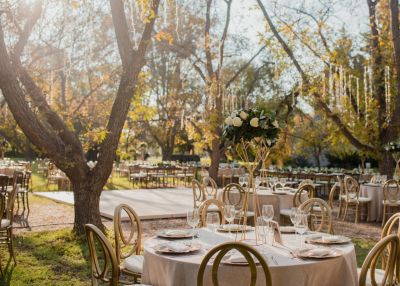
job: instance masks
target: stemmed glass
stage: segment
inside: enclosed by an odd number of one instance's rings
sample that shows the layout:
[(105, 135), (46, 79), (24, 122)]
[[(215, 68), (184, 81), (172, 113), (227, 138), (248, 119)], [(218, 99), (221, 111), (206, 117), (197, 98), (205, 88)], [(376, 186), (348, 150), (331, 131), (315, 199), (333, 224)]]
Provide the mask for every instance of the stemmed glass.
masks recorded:
[(296, 221), (295, 228), (296, 232), (300, 234), (301, 238), (301, 244), (300, 248), (303, 248), (303, 235), (308, 229), (308, 225), (307, 214), (302, 211), (298, 211), (298, 212), (296, 216)]
[(270, 223), (274, 216), (274, 212), (273, 205), (263, 205), (262, 208), (262, 217), (264, 221), (268, 224), (268, 231), (272, 231), (270, 229)]
[(213, 244), (215, 244), (214, 241), (215, 237), (214, 236), (216, 230), (220, 224), (220, 220), (219, 215), (218, 213), (208, 213), (206, 219), (207, 223), (207, 227), (213, 234)]
[(228, 221), (229, 232), (229, 236), (231, 236), (231, 223), (234, 221), (235, 217), (236, 210), (234, 205), (225, 205), (224, 210), (224, 216), (226, 221)]
[(290, 215), (290, 219), (294, 227), (296, 224), (296, 218), (298, 217), (296, 217), (298, 210), (296, 207), (292, 207), (291, 210)]
[(199, 210), (196, 208), (187, 212), (187, 221), (188, 225), (192, 227), (192, 239), (194, 239), (195, 235), (195, 229), (196, 227), (199, 223), (200, 219), (199, 214)]

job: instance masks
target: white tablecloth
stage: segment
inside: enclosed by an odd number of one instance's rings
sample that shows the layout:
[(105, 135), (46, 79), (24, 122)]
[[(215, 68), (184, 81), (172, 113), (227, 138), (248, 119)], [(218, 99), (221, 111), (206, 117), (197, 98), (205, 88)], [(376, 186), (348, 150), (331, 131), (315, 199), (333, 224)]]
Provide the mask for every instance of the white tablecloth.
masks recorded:
[[(336, 285), (354, 286), (358, 285), (358, 281), (355, 250), (352, 244), (338, 246), (344, 253), (345, 255), (335, 258), (320, 260), (300, 260), (292, 257), (287, 249), (274, 247), (269, 245), (257, 246), (258, 251), (264, 255), (269, 266), (272, 278), (272, 285), (277, 286), (338, 286)], [(156, 286), (196, 286), (198, 269), (207, 250), (203, 250), (189, 255), (165, 255), (159, 254), (154, 251), (153, 246), (164, 241), (153, 237), (144, 243), (144, 270), (142, 278), (142, 283), (149, 284)], [(234, 286), (249, 285), (250, 278), (249, 267), (233, 266), (221, 264), (218, 275), (221, 286), (236, 285)], [(214, 245), (231, 240), (227, 235), (217, 234), (214, 235), (206, 230), (199, 230), (199, 239), (195, 239), (206, 248), (210, 248)], [(290, 248), (296, 248), (299, 244), (294, 235), (283, 235), (284, 245)], [(210, 270), (212, 266), (211, 263), (207, 266), (205, 273), (205, 285), (212, 285)], [(265, 281), (264, 274), (259, 266), (257, 286), (265, 285)], [(254, 235), (254, 232), (249, 235)]]
[(371, 204), (370, 208), (369, 221), (382, 221), (383, 213), (383, 185), (381, 184), (376, 184), (369, 183), (361, 185), (360, 186), (360, 194), (362, 197), (366, 197), (371, 198)]
[[(293, 207), (293, 201), (294, 193), (288, 192), (285, 194), (275, 194), (270, 191), (272, 190), (261, 189), (257, 191), (258, 201), (260, 206), (260, 210), (263, 205), (273, 205), (274, 209), (274, 220), (280, 222), (280, 209), (289, 209)], [(249, 211), (255, 211), (254, 204), (253, 194), (250, 194), (249, 203)], [(218, 190), (217, 195), (217, 199), (221, 201), (223, 200), (223, 190)], [(307, 198), (307, 194), (302, 194), (302, 199), (304, 202)], [(231, 193), (231, 197), (235, 195), (235, 193)], [(238, 192), (236, 196), (239, 196)]]

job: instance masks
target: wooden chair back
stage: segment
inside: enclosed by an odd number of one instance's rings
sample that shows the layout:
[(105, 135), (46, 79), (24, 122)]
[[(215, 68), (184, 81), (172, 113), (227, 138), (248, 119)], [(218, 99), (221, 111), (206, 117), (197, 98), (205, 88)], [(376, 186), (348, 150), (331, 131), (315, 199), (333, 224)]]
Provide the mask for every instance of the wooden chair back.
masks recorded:
[(89, 248), (91, 267), (92, 285), (98, 285), (99, 281), (107, 283), (111, 286), (118, 286), (119, 276), (119, 271), (117, 259), (115, 252), (111, 244), (102, 232), (95, 226), (91, 224), (86, 224), (85, 226), (86, 236)]
[(213, 205), (217, 206), (219, 215), (220, 217), (220, 223), (221, 225), (225, 224), (224, 210), (224, 206), (222, 202), (216, 199), (209, 199), (202, 202), (202, 203), (199, 208), (199, 213), (201, 221), (201, 227), (206, 227), (207, 225), (207, 214), (210, 206)]
[(231, 183), (231, 184), (226, 185), (223, 190), (223, 200), (222, 200), (224, 205), (234, 205), (236, 209), (242, 210), (245, 197), (245, 190), (240, 185), (235, 183)]
[(332, 210), (329, 206), (324, 200), (317, 198), (311, 198), (306, 201), (299, 206), (299, 209), (303, 211), (308, 214), (309, 226), (311, 231), (324, 232), (331, 234), (333, 234), (332, 215)]
[(346, 175), (344, 179), (344, 184), (346, 196), (346, 200), (348, 201), (353, 200), (358, 200), (359, 196), (359, 185), (356, 179), (350, 176)]
[(194, 204), (194, 208), (198, 208), (205, 198), (203, 186), (198, 180), (194, 179), (193, 178), (192, 183), (193, 196)]
[[(398, 272), (399, 258), (398, 251), (399, 253), (399, 238), (395, 235), (389, 235), (379, 241), (371, 250), (368, 254), (363, 263), (359, 277), (359, 286), (375, 285), (394, 285), (395, 279), (395, 272), (399, 273)], [(376, 282), (375, 272), (377, 265), (382, 257), (387, 257), (387, 262), (383, 268), (384, 274), (381, 281), (381, 278), (378, 284), (377, 280)], [(370, 279), (369, 283), (367, 283), (368, 274)]]
[(340, 188), (340, 184), (339, 182), (335, 182), (331, 189), (329, 194), (328, 203), (330, 208), (333, 209), (333, 203), (335, 199), (335, 197), (338, 191), (339, 191), (339, 198), (340, 200), (340, 195), (341, 193)]
[(298, 188), (293, 197), (293, 207), (298, 207), (304, 202), (308, 199), (313, 198), (314, 198), (315, 190), (313, 185), (306, 184)]
[(204, 194), (206, 197), (206, 199), (216, 199), (218, 188), (217, 183), (211, 177), (207, 176), (202, 179), (202, 183), (204, 192)]
[(302, 180), (298, 187), (299, 188), (300, 188), (305, 185), (310, 185), (314, 186), (314, 182), (310, 179), (304, 179), (306, 180)]
[[(115, 208), (114, 215), (114, 227), (115, 243), (115, 247), (117, 262), (120, 263), (120, 261), (132, 255), (139, 255), (141, 251), (141, 247), (142, 227), (140, 219), (136, 212), (129, 206), (125, 204), (120, 204)], [(124, 217), (123, 214), (127, 215), (129, 223), (129, 227), (127, 231), (123, 229), (123, 223), (122, 221)]]
[(218, 276), (218, 270), (221, 262), (224, 256), (231, 250), (235, 250), (241, 253), (245, 258), (247, 260), (251, 275), (250, 286), (255, 286), (257, 279), (257, 267), (253, 257), (257, 259), (261, 266), (263, 270), (265, 276), (266, 286), (272, 285), (270, 271), (268, 266), (263, 256), (259, 254), (257, 250), (250, 246), (246, 244), (239, 242), (228, 242), (219, 245), (210, 250), (203, 259), (198, 272), (197, 281), (197, 286), (209, 285), (204, 282), (204, 275), (206, 267), (212, 257), (216, 254), (212, 267), (211, 271), (212, 285), (217, 286), (219, 285)]
[(384, 201), (388, 201), (390, 203), (398, 203), (400, 200), (400, 186), (398, 181), (393, 179), (392, 179), (385, 181), (383, 188), (383, 195)]

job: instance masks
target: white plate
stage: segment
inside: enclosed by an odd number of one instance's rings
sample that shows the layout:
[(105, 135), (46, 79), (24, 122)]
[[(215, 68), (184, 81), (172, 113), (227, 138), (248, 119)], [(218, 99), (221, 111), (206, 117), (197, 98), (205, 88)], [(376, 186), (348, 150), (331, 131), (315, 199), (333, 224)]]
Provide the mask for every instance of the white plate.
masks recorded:
[(176, 249), (172, 246), (171, 242), (165, 242), (167, 243), (162, 243), (155, 246), (154, 247), (155, 250), (160, 253), (169, 254), (184, 254), (193, 252), (197, 251), (201, 249), (201, 245), (197, 243), (188, 242), (186, 243), (174, 243), (177, 245), (179, 244), (179, 247), (181, 247), (181, 249)]
[(318, 247), (314, 248), (310, 248), (298, 249), (294, 251), (294, 255), (301, 258), (305, 258), (322, 259), (338, 257), (343, 255), (343, 251), (342, 251), (338, 249), (323, 247)]
[(251, 226), (245, 225), (246, 226), (235, 224), (230, 224), (232, 225), (225, 224), (227, 225), (223, 225), (218, 228), (218, 231), (223, 232), (227, 232), (231, 231), (232, 232), (248, 231), (252, 231), (255, 229)]
[(309, 243), (320, 244), (330, 245), (328, 244), (343, 244), (351, 242), (351, 239), (347, 237), (343, 236), (320, 236), (318, 237), (311, 237), (307, 239), (308, 244)]
[(171, 229), (169, 230), (161, 230), (157, 235), (157, 236), (165, 238), (175, 239), (180, 238), (189, 238), (193, 237), (193, 231), (190, 229)]

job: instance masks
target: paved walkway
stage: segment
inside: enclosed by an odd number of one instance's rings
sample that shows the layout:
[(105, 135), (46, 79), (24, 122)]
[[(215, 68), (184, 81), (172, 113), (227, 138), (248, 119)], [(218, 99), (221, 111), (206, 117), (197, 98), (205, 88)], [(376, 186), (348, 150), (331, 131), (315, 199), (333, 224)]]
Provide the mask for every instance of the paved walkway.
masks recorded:
[[(103, 191), (100, 200), (100, 209), (101, 215), (112, 220), (115, 207), (121, 203), (125, 203), (132, 207), (138, 214), (141, 220), (151, 219), (172, 218), (177, 218), (186, 217), (186, 212), (192, 208), (193, 208), (193, 203), (192, 190), (188, 188), (178, 188), (174, 189), (151, 189), (129, 190), (123, 190)], [(55, 201), (71, 205), (75, 204), (74, 203), (73, 193), (65, 191), (59, 191), (55, 192), (34, 192), (35, 195), (51, 199)]]

